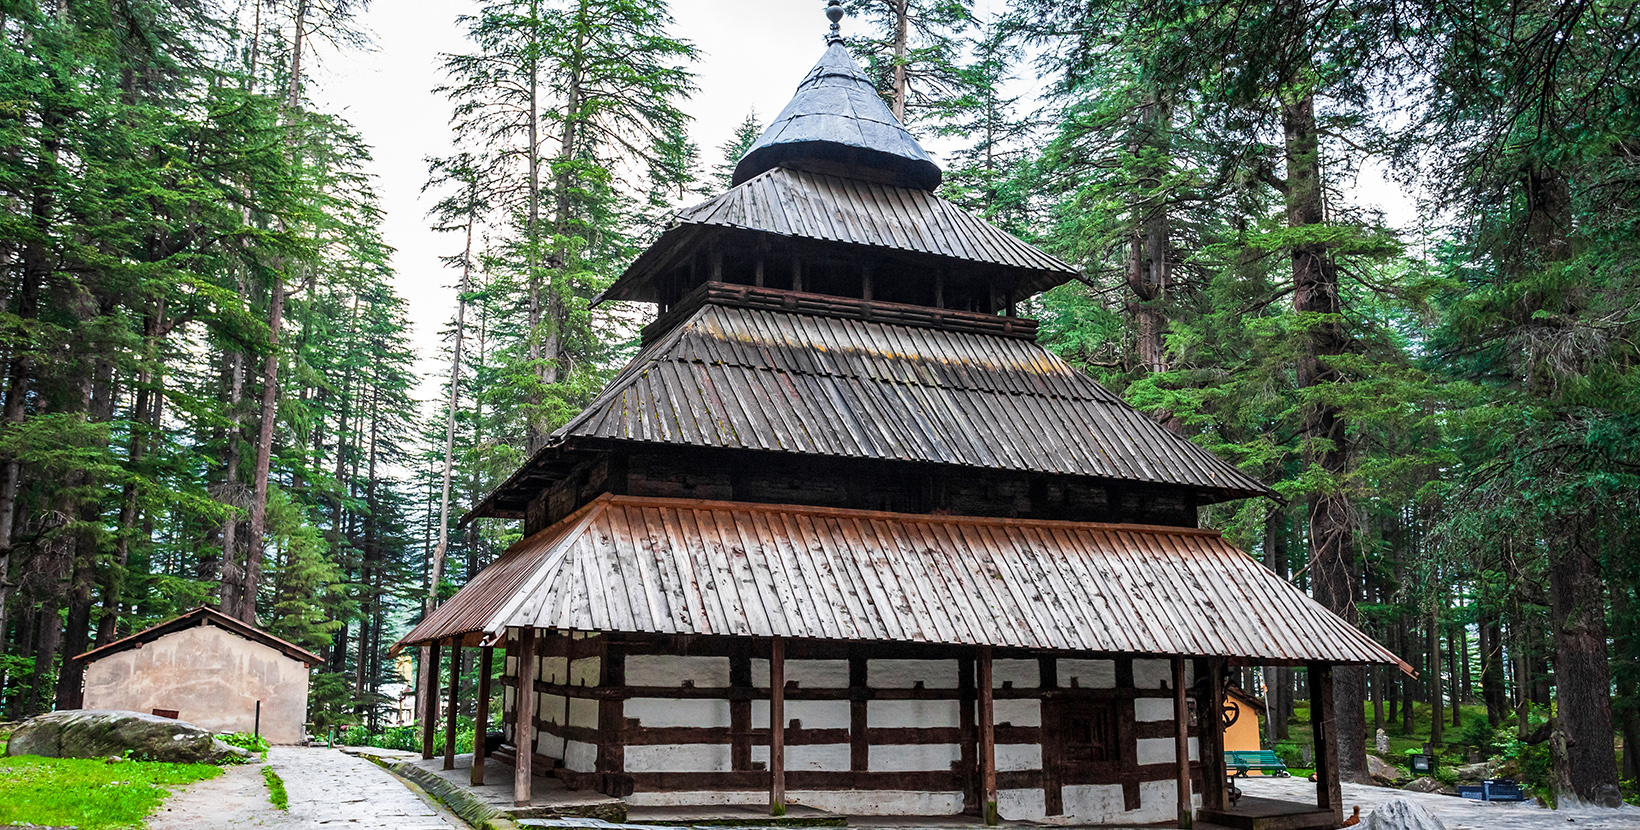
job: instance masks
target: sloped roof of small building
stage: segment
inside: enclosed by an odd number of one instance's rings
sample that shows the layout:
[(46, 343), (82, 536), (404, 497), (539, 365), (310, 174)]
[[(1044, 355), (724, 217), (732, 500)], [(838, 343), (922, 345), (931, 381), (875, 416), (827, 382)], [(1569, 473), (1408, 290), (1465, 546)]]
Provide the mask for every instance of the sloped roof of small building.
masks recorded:
[(1224, 656), (1251, 663), (1389, 664), (1408, 670), (1392, 653), (1223, 540), (1217, 532), (1184, 528), (906, 514), (828, 508), (604, 495), (553, 527), (515, 546), (402, 639), (396, 647), (481, 632), (493, 639), (507, 628), (525, 626), (555, 630), (889, 641), (1109, 653)]
[(843, 43), (834, 40), (799, 85), (792, 99), (735, 167), (731, 184), (738, 185), (778, 166), (806, 168), (846, 168), (859, 178), (867, 177), (932, 192), (941, 183), (941, 170), (889, 109)]
[[(1093, 477), (1189, 487), (1216, 500), (1270, 494), (1267, 487), (1211, 453), (1170, 432), (1031, 339), (945, 327), (730, 305), (709, 301), (640, 352), (582, 413), (554, 434), (553, 441), (592, 438), (919, 462)], [(868, 316), (874, 304), (860, 303)]]
[(177, 617), (79, 655), (74, 659), (89, 662), (123, 651), (143, 646), (170, 634), (190, 628), (202, 626), (213, 626), (274, 649), (311, 667), (323, 662), (322, 658), (298, 646), (207, 606), (201, 606)]
[(932, 193), (925, 190), (783, 168), (767, 170), (716, 197), (675, 214), (672, 223), (655, 244), (645, 251), (598, 300), (654, 301), (655, 293), (650, 282), (667, 267), (676, 253), (700, 246), (696, 234), (709, 229), (735, 229), (940, 258), (1008, 270), (1021, 296), (1033, 294), (1064, 283), (1078, 275), (1075, 268)]

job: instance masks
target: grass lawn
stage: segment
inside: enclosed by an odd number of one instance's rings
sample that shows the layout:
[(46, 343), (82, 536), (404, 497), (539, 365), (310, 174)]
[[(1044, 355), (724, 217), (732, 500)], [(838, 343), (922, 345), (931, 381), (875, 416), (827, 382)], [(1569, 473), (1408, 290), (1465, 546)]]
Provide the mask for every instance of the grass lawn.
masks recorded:
[(156, 809), (171, 792), (168, 788), (218, 776), (222, 769), (211, 765), (140, 762), (109, 764), (102, 760), (60, 759), (22, 756), (0, 758), (0, 824), (72, 825), (85, 830), (109, 830), (141, 827), (145, 818)]

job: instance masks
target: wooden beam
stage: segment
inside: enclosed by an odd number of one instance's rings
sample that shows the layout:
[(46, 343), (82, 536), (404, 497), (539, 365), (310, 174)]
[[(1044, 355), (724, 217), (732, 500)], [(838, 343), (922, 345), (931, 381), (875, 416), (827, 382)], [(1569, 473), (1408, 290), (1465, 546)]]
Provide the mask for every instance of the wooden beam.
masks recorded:
[(1186, 697), (1185, 658), (1180, 656), (1172, 658), (1172, 669), (1174, 689), (1174, 707), (1176, 763), (1177, 813), (1178, 826), (1186, 830), (1192, 827), (1193, 821), (1190, 781), (1189, 740), (1189, 710)]
[(514, 737), (515, 751), (514, 806), (525, 807), (532, 805), (532, 767), (534, 752), (534, 724), (537, 695), (533, 682), (537, 674), (537, 661), (535, 657), (535, 630), (531, 627), (523, 627), (519, 632), (518, 675), (521, 681), (515, 692), (515, 716)]
[(770, 663), (770, 702), (769, 706), (770, 726), (770, 815), (777, 817), (784, 816), (786, 812), (785, 741), (786, 722), (784, 710), (785, 690), (784, 665), (784, 640), (778, 636), (771, 640)]
[(1320, 809), (1333, 811), (1336, 825), (1343, 822), (1341, 786), (1339, 777), (1334, 692), (1333, 668), (1330, 664), (1312, 663), (1307, 668), (1311, 698), (1311, 717), (1315, 748), (1317, 803)]
[(422, 756), (425, 761), (434, 758), (434, 739), (438, 708), (440, 644), (437, 640), (429, 644), (425, 653), (425, 664), (423, 673), (424, 683), (423, 689)]
[(868, 699), (871, 695), (868, 686), (868, 671), (867, 658), (860, 653), (855, 653), (860, 650), (856, 645), (849, 654), (850, 686), (848, 693), (850, 708), (851, 771), (863, 772), (869, 770), (868, 711)]
[(981, 776), (982, 782), (982, 808), (986, 825), (996, 825), (998, 821), (998, 797), (994, 721), (993, 676), (993, 654), (991, 646), (980, 646), (978, 652), (978, 678)]
[(1204, 658), (1195, 661), (1198, 673), (1197, 688), (1202, 691), (1197, 700), (1198, 740), (1202, 764), (1202, 802), (1205, 809), (1224, 810), (1227, 805), (1227, 777), (1224, 762), (1224, 728), (1222, 708), (1225, 697), (1224, 677), (1225, 661), (1221, 658)]
[(446, 720), (443, 770), (451, 770), (455, 769), (455, 760), (457, 739), (461, 644), (461, 639), (457, 637), (450, 640), (450, 682), (446, 712)]
[(958, 737), (960, 749), (961, 780), (963, 785), (965, 814), (976, 815), (980, 813), (982, 796), (978, 783), (978, 730), (975, 709), (977, 705), (977, 691), (975, 677), (975, 659), (964, 655), (958, 659), (959, 671), (959, 724)]
[(488, 731), (488, 707), (491, 690), (491, 678), (494, 647), (485, 647), (480, 649), (480, 654), (477, 695), (475, 700), (474, 748), (470, 782), (473, 786), (484, 785), (486, 759), (487, 761), (486, 742)]

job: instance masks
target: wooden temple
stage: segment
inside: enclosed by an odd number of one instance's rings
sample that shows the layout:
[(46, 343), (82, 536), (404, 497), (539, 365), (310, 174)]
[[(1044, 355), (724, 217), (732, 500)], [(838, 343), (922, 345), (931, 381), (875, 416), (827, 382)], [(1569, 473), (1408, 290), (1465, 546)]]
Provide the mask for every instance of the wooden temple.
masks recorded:
[[(1388, 651), (1196, 522), (1201, 505), (1270, 494), (1264, 485), (1149, 419), (1035, 342), (1036, 323), (1014, 315), (1017, 301), (1074, 277), (1073, 268), (938, 197), (940, 170), (890, 112), (834, 32), (823, 56), (736, 171), (730, 191), (683, 212), (602, 298), (659, 304), (638, 355), (588, 407), (467, 516), (522, 519), (527, 536), (399, 641), (445, 651), (482, 649), (474, 782), (483, 777), (492, 654), (503, 657), (500, 758), (514, 765), (514, 798), (528, 805), (535, 778), (550, 777), (639, 806), (761, 804), (778, 816), (792, 803), (848, 815), (944, 815), (1133, 824), (1199, 819), (1245, 827), (1336, 827), (1342, 817), (1332, 731), (1331, 668), (1400, 662)], [(1232, 664), (1308, 667), (1319, 765), (1316, 805), (1229, 805), (1222, 757), (1224, 688)], [(444, 742), (447, 768), (455, 756), (453, 705)], [(424, 755), (434, 756), (434, 721), (427, 718)]]

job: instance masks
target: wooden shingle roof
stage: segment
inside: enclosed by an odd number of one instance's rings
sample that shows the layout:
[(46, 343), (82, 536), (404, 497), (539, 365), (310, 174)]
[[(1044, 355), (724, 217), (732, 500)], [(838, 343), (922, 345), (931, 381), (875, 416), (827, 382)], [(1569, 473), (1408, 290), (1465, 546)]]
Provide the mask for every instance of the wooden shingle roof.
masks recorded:
[(1081, 372), (1028, 338), (939, 327), (707, 302), (642, 350), (584, 411), (553, 435), (552, 444), (597, 439), (796, 453), (1070, 475), (1189, 487), (1210, 502), (1271, 493), (1264, 485), (1205, 450), (1161, 427)]
[(832, 41), (820, 59), (800, 83), (792, 99), (737, 164), (731, 181), (735, 186), (780, 165), (812, 169), (848, 169), (858, 176), (932, 192), (941, 182), (941, 170), (884, 103), (877, 90), (842, 43)]
[(700, 231), (731, 229), (933, 257), (1007, 270), (1024, 296), (1062, 284), (1079, 274), (1073, 267), (928, 191), (775, 167), (710, 200), (677, 213), (662, 237), (636, 260), (598, 300), (655, 300), (650, 282), (663, 271), (676, 252), (698, 246)]
[(1183, 528), (905, 514), (795, 506), (603, 495), (554, 526), (514, 546), (395, 646), (482, 633), (492, 642), (507, 628), (523, 626), (559, 630), (887, 641), (1128, 654), (1220, 655), (1248, 663), (1402, 664), (1392, 653), (1210, 531)]

